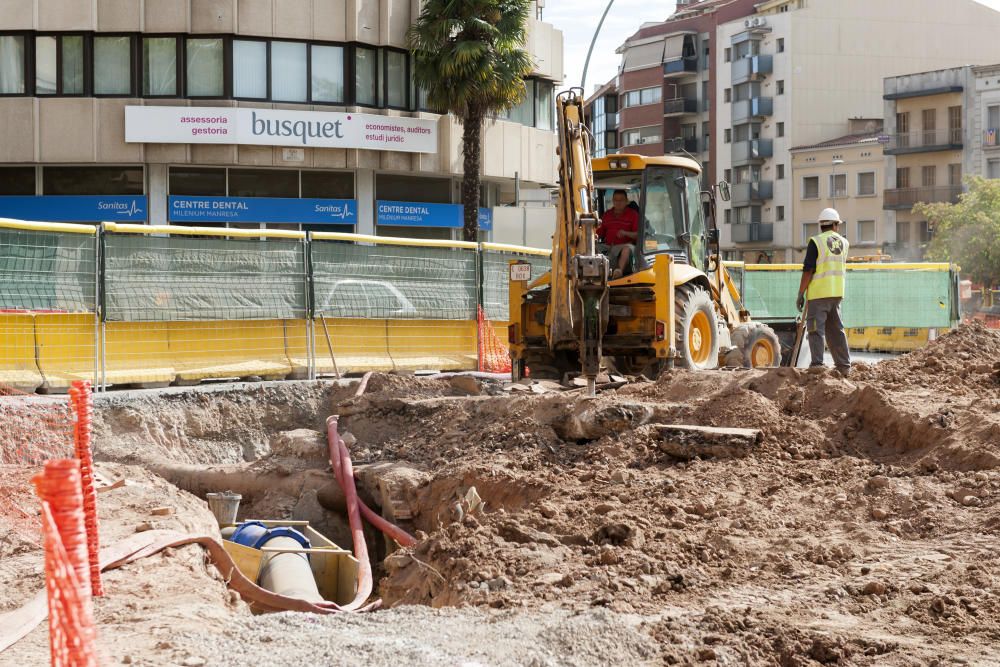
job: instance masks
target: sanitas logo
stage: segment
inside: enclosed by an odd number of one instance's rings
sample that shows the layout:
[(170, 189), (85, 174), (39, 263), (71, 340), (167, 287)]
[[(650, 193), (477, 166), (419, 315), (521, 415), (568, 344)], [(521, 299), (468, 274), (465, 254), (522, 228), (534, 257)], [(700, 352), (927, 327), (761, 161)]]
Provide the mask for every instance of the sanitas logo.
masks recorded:
[(309, 121), (259, 117), (255, 110), (252, 114), (252, 132), (254, 136), (291, 137), (297, 137), (303, 145), (309, 145), (309, 138), (343, 139), (342, 121)]
[(112, 211), (121, 216), (134, 217), (143, 214), (144, 210), (134, 198), (130, 203), (119, 201), (104, 201), (98, 202), (98, 210), (103, 211)]

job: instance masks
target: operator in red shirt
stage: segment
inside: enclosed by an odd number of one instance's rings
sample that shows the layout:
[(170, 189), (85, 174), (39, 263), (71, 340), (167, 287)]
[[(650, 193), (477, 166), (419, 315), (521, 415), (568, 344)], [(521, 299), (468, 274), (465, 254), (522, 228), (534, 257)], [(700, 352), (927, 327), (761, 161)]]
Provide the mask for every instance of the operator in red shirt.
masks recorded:
[(639, 216), (636, 210), (628, 207), (629, 202), (626, 191), (620, 189), (614, 191), (612, 198), (612, 208), (605, 211), (596, 232), (601, 242), (608, 246), (607, 252), (612, 268), (612, 279), (620, 278), (625, 274), (634, 250), (634, 244), (638, 236), (639, 222)]

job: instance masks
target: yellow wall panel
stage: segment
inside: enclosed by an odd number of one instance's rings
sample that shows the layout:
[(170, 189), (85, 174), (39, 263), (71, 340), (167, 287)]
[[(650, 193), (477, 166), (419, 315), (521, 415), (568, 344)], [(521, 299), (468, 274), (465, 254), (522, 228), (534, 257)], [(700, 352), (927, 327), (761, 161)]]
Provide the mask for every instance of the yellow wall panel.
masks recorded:
[(25, 392), (33, 392), (42, 384), (43, 378), (37, 366), (36, 357), (34, 322), (33, 316), (26, 314), (0, 313), (0, 384), (8, 385)]

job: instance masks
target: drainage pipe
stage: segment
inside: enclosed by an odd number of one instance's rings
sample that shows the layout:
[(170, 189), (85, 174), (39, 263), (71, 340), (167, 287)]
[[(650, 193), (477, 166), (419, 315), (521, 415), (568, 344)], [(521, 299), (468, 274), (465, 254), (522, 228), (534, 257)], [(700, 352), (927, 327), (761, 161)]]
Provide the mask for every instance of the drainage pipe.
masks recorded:
[[(263, 563), (259, 575), (258, 581), (260, 586), (277, 594), (316, 603), (324, 602), (324, 598), (319, 593), (313, 572), (306, 554), (300, 553), (268, 553)], [(279, 535), (270, 539), (261, 546), (278, 549), (301, 549), (302, 545), (297, 540), (287, 536)]]

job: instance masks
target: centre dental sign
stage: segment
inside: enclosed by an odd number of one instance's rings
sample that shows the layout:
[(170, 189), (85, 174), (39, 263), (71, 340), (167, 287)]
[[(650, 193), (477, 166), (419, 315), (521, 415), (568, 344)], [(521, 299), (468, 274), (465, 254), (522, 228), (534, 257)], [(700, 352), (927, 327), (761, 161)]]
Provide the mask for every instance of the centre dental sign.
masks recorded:
[(167, 143), (267, 145), (294, 147), (366, 149), (426, 153), (437, 153), (437, 120), (394, 117), (369, 114), (236, 108), (127, 106), (125, 117), (125, 142), (130, 143)]

